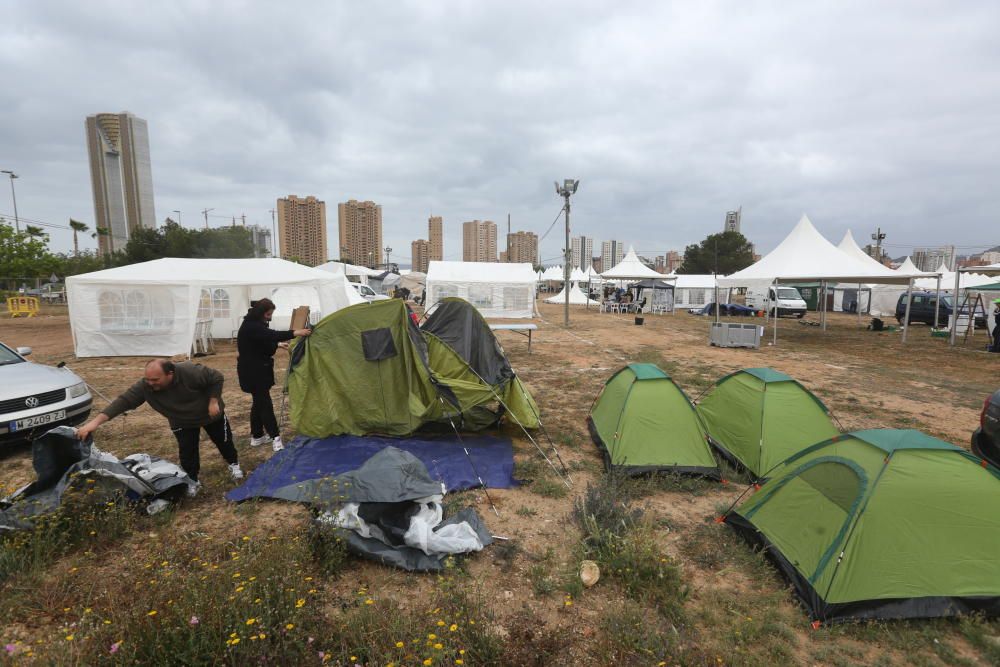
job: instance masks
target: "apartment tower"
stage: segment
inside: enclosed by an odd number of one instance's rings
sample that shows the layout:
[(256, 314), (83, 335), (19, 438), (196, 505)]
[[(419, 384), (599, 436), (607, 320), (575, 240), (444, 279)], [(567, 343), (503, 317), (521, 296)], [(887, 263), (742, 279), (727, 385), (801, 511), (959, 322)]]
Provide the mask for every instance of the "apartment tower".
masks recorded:
[(624, 245), (622, 241), (614, 240), (602, 241), (601, 261), (602, 271), (608, 271), (622, 261), (624, 254)]
[(470, 262), (497, 262), (497, 232), (495, 223), (491, 221), (483, 221), (476, 220), (463, 223), (463, 261)]
[(328, 262), (325, 203), (314, 196), (300, 197), (293, 195), (277, 200), (278, 230), (282, 258), (301, 262), (309, 266), (316, 266)]
[(155, 228), (156, 224), (148, 131), (146, 120), (124, 111), (120, 113), (100, 113), (86, 117), (85, 123), (99, 252), (104, 253), (123, 249), (134, 228)]
[(431, 245), (429, 241), (423, 239), (419, 239), (411, 242), (411, 267), (413, 271), (426, 273), (429, 265), (431, 250)]
[(359, 202), (353, 199), (338, 205), (339, 240), (341, 257), (346, 257), (350, 263), (373, 268), (381, 263), (382, 249), (382, 211), (381, 206), (372, 201)]
[(435, 261), (439, 261), (443, 260), (443, 220), (441, 216), (431, 216), (428, 220), (429, 235), (428, 240), (430, 246), (429, 253), (429, 260)]
[(593, 238), (589, 238), (584, 236), (572, 237), (571, 242), (572, 268), (580, 268), (585, 271), (588, 269), (593, 255)]
[(518, 231), (507, 235), (507, 250), (505, 261), (512, 263), (530, 263), (533, 267), (539, 265), (538, 258), (538, 237), (535, 233), (531, 232)]

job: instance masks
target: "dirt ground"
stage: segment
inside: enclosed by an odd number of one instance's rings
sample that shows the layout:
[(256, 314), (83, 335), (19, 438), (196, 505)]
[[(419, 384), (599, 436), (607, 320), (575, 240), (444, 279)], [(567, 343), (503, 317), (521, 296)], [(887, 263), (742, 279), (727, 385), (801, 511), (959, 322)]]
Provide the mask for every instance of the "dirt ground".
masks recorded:
[[(562, 328), (562, 307), (541, 303), (530, 353), (525, 338), (511, 331), (498, 334), (512, 363), (538, 402), (546, 429), (571, 473), (574, 488), (568, 493), (540, 492), (535, 484), (490, 493), (501, 515), (495, 516), (481, 492), (466, 492), (461, 499), (474, 503), (491, 530), (517, 549), (491, 548), (471, 558), (467, 566), (492, 600), (500, 622), (525, 613), (566, 641), (560, 664), (588, 663), (589, 647), (604, 615), (620, 601), (621, 592), (602, 583), (583, 592), (568, 610), (561, 594), (542, 594), (531, 580), (540, 562), (556, 574), (574, 566), (581, 533), (570, 518), (574, 499), (604, 472), (600, 457), (587, 432), (586, 417), (605, 380), (617, 369), (633, 360), (658, 363), (695, 399), (719, 377), (741, 368), (769, 366), (799, 379), (827, 404), (844, 430), (881, 427), (915, 428), (967, 448), (984, 398), (1000, 385), (1000, 357), (983, 352), (985, 334), (952, 348), (922, 325), (913, 325), (906, 345), (898, 332), (871, 332), (854, 316), (830, 314), (828, 331), (789, 318), (778, 321), (778, 345), (771, 345), (771, 329), (761, 350), (723, 349), (708, 346), (709, 318), (682, 313), (645, 317), (645, 325), (635, 326), (633, 318), (571, 307), (571, 328)], [(740, 495), (745, 487), (731, 483), (704, 485), (693, 490), (653, 489), (640, 503), (663, 524), (662, 547), (680, 563), (690, 593), (686, 604), (696, 630), (721, 664), (987, 664), (990, 657), (967, 639), (956, 622), (935, 622), (933, 633), (907, 624), (911, 647), (887, 638), (894, 630), (816, 631), (777, 575), (760, 578), (737, 563), (690, 557), (693, 542), (706, 530), (728, 531), (710, 520)], [(289, 534), (305, 524), (305, 509), (278, 503), (263, 503), (254, 513), (241, 513), (221, 495), (231, 487), (221, 458), (208, 442), (201, 443), (204, 493), (181, 508), (174, 521), (185, 530), (220, 534)], [(33, 361), (52, 364), (62, 361), (111, 399), (142, 375), (143, 358), (75, 359), (66, 312), (51, 307), (39, 318), (0, 321), (0, 340), (11, 346), (31, 345)], [(176, 444), (163, 419), (145, 406), (97, 431), (97, 445), (121, 457), (141, 450), (176, 461)], [(225, 399), (244, 469), (250, 472), (270, 455), (269, 448), (249, 448), (249, 399), (237, 389), (234, 345), (221, 341), (216, 354), (197, 360), (222, 371), (226, 377)], [(362, 586), (406, 608), (432, 581), (358, 560), (348, 576), (329, 582), (330, 596)], [(782, 628), (773, 660), (732, 637), (711, 637), (718, 632), (737, 632), (728, 625), (716, 627), (720, 607), (738, 616), (752, 598), (765, 599)], [(31, 611), (9, 620), (0, 640), (30, 640), (60, 621), (51, 601), (39, 601)], [(29, 447), (12, 447), (0, 453), (0, 495), (33, 480)], [(156, 545), (145, 534), (125, 537), (121, 546), (90, 566), (109, 575), (128, 568)], [(519, 474), (547, 475), (547, 467), (534, 445), (513, 428), (505, 432), (513, 438)], [(71, 567), (70, 558), (52, 568), (57, 575)], [(276, 367), (284, 369), (286, 359), (278, 356)], [(537, 441), (551, 455), (546, 438)]]

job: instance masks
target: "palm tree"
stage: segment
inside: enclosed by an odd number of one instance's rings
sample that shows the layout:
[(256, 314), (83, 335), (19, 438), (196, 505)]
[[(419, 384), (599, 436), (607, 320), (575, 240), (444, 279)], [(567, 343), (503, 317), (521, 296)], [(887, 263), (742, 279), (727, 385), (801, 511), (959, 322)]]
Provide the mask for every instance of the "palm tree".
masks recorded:
[(90, 229), (85, 223), (70, 219), (69, 224), (73, 231), (74, 247), (74, 256), (78, 256), (78, 232), (86, 233)]
[(36, 226), (26, 225), (25, 229), (25, 233), (31, 238), (43, 238), (47, 236), (43, 228)]

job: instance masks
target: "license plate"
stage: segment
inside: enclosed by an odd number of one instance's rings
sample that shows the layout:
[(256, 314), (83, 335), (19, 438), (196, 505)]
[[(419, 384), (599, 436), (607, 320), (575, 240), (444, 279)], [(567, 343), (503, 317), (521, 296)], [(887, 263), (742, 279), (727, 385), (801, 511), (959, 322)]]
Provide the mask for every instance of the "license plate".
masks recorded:
[(10, 432), (27, 429), (52, 423), (65, 418), (66, 414), (65, 409), (60, 411), (34, 416), (11, 422), (10, 423)]

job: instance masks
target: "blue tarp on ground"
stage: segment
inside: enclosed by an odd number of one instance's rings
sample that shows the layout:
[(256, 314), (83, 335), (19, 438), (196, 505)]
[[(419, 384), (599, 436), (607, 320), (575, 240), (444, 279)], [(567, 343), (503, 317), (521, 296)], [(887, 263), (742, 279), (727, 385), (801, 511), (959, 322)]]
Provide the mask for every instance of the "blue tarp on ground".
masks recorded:
[(423, 462), (432, 478), (443, 482), (449, 492), (479, 487), (479, 481), (462, 446), (467, 448), (477, 471), (487, 486), (493, 488), (509, 488), (515, 485), (513, 477), (513, 451), (510, 439), (491, 436), (463, 437), (461, 441), (454, 437), (427, 439), (345, 435), (319, 439), (299, 437), (256, 469), (243, 484), (225, 495), (228, 500), (238, 502), (256, 497), (275, 497), (277, 490), (303, 481), (335, 476), (358, 468), (376, 453), (390, 445), (410, 453)]

